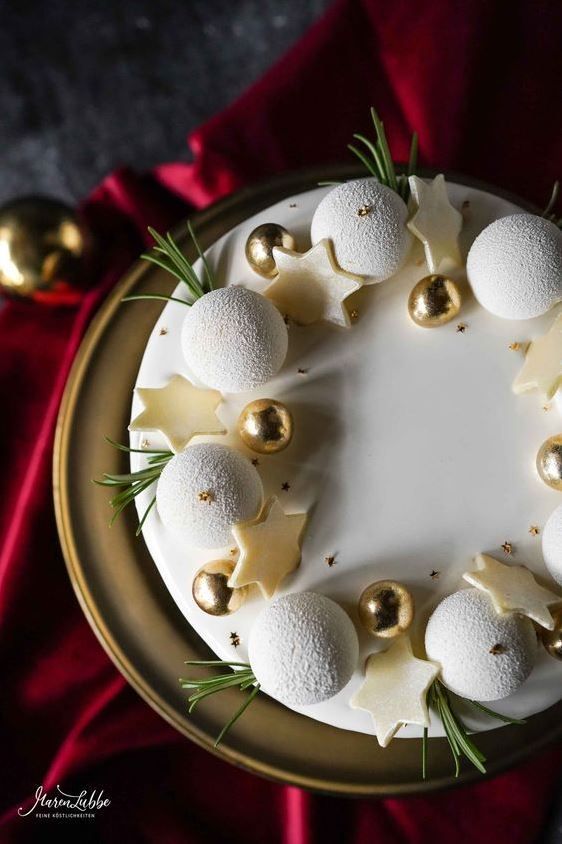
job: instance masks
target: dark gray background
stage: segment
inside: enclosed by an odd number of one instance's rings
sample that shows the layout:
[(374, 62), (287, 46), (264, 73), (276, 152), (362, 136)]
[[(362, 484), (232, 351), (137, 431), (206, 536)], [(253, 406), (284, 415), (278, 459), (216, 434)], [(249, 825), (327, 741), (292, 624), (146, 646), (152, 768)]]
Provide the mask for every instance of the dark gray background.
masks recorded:
[[(0, 202), (25, 193), (48, 193), (73, 202), (84, 196), (109, 170), (124, 163), (142, 169), (167, 160), (189, 159), (185, 138), (189, 131), (230, 102), (276, 60), (331, 3), (327, 0), (145, 0), (0, 0), (0, 63), (2, 70), (0, 185)], [(562, 844), (562, 811), (554, 810), (541, 840), (546, 844)]]

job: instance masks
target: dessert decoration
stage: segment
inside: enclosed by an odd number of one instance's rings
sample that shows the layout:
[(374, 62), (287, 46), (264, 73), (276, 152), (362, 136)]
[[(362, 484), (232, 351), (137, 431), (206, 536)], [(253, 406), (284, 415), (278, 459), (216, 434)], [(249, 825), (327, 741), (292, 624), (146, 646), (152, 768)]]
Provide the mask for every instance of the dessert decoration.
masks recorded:
[(562, 660), (562, 608), (554, 613), (554, 625), (552, 630), (548, 630), (542, 629), (539, 634), (541, 641), (549, 655), (558, 660)]
[(467, 274), (474, 293), (481, 305), (497, 316), (507, 319), (528, 319), (545, 313), (562, 298), (562, 233), (555, 224), (546, 219), (527, 213), (522, 213), (501, 218), (488, 225), (476, 238), (469, 252), (467, 260)]
[(549, 330), (546, 334), (530, 343), (526, 355), (524, 364), (513, 384), (513, 391), (518, 394), (533, 390), (538, 390), (547, 401), (553, 398), (562, 381), (562, 312), (555, 318)]
[(206, 563), (197, 573), (193, 581), (192, 592), (195, 602), (202, 611), (214, 616), (225, 616), (237, 611), (246, 599), (248, 591), (246, 587), (236, 589), (228, 586), (228, 580), (234, 569), (234, 563), (230, 560), (217, 560)]
[(129, 431), (161, 432), (171, 450), (176, 453), (183, 450), (194, 436), (200, 434), (225, 434), (226, 430), (216, 415), (215, 411), (221, 400), (221, 394), (215, 390), (207, 390), (196, 388), (185, 377), (175, 374), (163, 388), (137, 388), (135, 392), (143, 403), (144, 409), (129, 425)]
[(522, 565), (506, 565), (485, 554), (478, 554), (475, 559), (478, 570), (464, 573), (463, 578), (473, 586), (487, 593), (491, 600), (497, 613), (501, 614), (515, 612), (526, 616), (548, 630), (553, 629), (554, 620), (548, 606), (562, 603), (562, 598), (538, 584), (529, 569)]
[(407, 588), (400, 583), (389, 580), (383, 580), (372, 584), (363, 591), (358, 602), (358, 612), (360, 623), (369, 634), (379, 638), (393, 638), (405, 632), (411, 625), (414, 615), (414, 600)]
[(252, 291), (241, 287), (227, 287), (211, 291), (194, 302), (184, 321), (181, 340), (184, 357), (191, 371), (207, 386), (225, 392), (241, 392), (255, 388), (269, 381), (278, 371), (284, 362), (288, 346), (287, 328), (280, 313), (271, 301)]
[(417, 176), (410, 176), (409, 181), (412, 196), (417, 205), (417, 210), (407, 224), (410, 231), (423, 243), (426, 261), (431, 274), (438, 273), (443, 262), (447, 261), (458, 267), (462, 262), (458, 239), (463, 223), (462, 214), (450, 204), (444, 174), (439, 174), (429, 184)]
[(562, 435), (558, 434), (548, 438), (541, 446), (537, 454), (536, 465), (539, 476), (544, 482), (548, 486), (558, 491), (562, 491)]
[(375, 728), (375, 732), (379, 745), (386, 748), (400, 727), (406, 724), (416, 724), (427, 729), (429, 725), (429, 716), (426, 699), (428, 689), (439, 673), (439, 668), (428, 661), (414, 657), (409, 637), (401, 637), (385, 652), (372, 654), (367, 660), (364, 683), (351, 699), (350, 703), (353, 708), (366, 710), (371, 714)]
[[(337, 186), (321, 200), (313, 216), (311, 226), (311, 238), (314, 245), (325, 239), (331, 240), (338, 264), (344, 271), (367, 277), (372, 282), (380, 282), (392, 276), (404, 262), (411, 245), (411, 236), (406, 226), (408, 212), (404, 200), (393, 190), (380, 183), (374, 178), (366, 178), (347, 182)], [(274, 255), (279, 267), (276, 249)]]
[(270, 599), (286, 576), (297, 568), (301, 559), (300, 539), (308, 517), (303, 513), (286, 515), (277, 498), (273, 497), (268, 500), (259, 516), (253, 520), (233, 525), (232, 534), (240, 550), (240, 555), (235, 568), (229, 580), (229, 586), (237, 588), (253, 583), (257, 583), (264, 597)]
[(238, 432), (245, 445), (255, 452), (262, 454), (270, 454), (277, 453), (287, 448), (293, 438), (293, 417), (287, 406), (278, 400), (264, 398), (255, 400), (246, 405), (238, 418)]
[(334, 260), (331, 243), (327, 240), (321, 240), (304, 254), (274, 247), (273, 252), (278, 270), (278, 276), (265, 290), (264, 295), (273, 301), (279, 310), (302, 326), (321, 321), (329, 322), (339, 326), (348, 327), (352, 324), (344, 303), (347, 298), (362, 287), (362, 281), (360, 277), (340, 269)]
[(462, 301), (460, 291), (457, 285), (453, 280), (441, 275), (429, 275), (420, 280), (411, 291), (408, 301), (408, 312), (411, 319), (419, 326), (425, 328), (431, 328), (440, 326), (454, 319), (460, 311)]
[(478, 589), (464, 589), (445, 597), (436, 608), (428, 621), (425, 637), (425, 647), (428, 658), (441, 666), (441, 680), (448, 689), (464, 697), (480, 701), (497, 700), (507, 697), (519, 688), (529, 675), (533, 667), (536, 655), (536, 638), (533, 626), (529, 619), (514, 613), (497, 614), (489, 597)]
[(262, 610), (253, 625), (249, 643), (249, 661), (260, 687), (277, 700), (290, 706), (305, 706), (319, 703), (332, 697), (347, 685), (357, 664), (358, 654), (358, 640), (353, 624), (342, 608), (328, 597), (312, 592), (300, 592), (280, 597)]
[(251, 268), (260, 275), (269, 279), (274, 278), (277, 273), (276, 263), (273, 254), (273, 247), (281, 247), (291, 250), (296, 250), (296, 243), (292, 235), (281, 225), (274, 223), (266, 223), (258, 226), (251, 232), (246, 242), (245, 251), (246, 258)]
[(167, 528), (190, 545), (202, 548), (220, 548), (233, 541), (232, 527), (235, 523), (254, 518), (260, 510), (263, 498), (263, 489), (259, 475), (248, 459), (230, 447), (213, 443), (203, 443), (190, 446), (184, 451), (174, 456), (164, 467), (158, 483), (156, 496), (158, 513)]
[(559, 505), (550, 515), (544, 527), (542, 538), (542, 549), (544, 561), (547, 569), (552, 578), (559, 584), (562, 585), (562, 505)]

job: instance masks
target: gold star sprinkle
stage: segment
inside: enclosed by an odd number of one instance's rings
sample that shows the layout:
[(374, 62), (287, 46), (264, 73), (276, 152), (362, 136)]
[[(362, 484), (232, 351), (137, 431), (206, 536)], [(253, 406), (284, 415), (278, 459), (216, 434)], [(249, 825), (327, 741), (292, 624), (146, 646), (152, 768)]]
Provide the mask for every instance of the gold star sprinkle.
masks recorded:
[(521, 343), (519, 342), (511, 342), (513, 343), (509, 344), (508, 349), (512, 351), (519, 351), (521, 348)]
[(505, 653), (506, 649), (504, 645), (500, 643), (497, 643), (490, 648), (489, 653), (493, 655), (500, 655)]
[(145, 449), (149, 447), (150, 443), (148, 439), (143, 439), (141, 443), (141, 448)]
[(284, 491), (288, 491), (290, 488), (290, 484), (287, 482), (283, 482), (281, 486), (281, 489)]
[(230, 635), (230, 641), (233, 647), (237, 648), (240, 644), (240, 639), (239, 635), (235, 632), (231, 632)]
[(198, 493), (198, 498), (201, 502), (205, 502), (211, 504), (214, 500), (214, 494), (210, 491), (202, 491)]
[(542, 408), (544, 412), (547, 412), (551, 410), (551, 405), (547, 404), (544, 404)]
[(440, 575), (440, 572), (436, 570), (432, 570), (430, 574), (430, 578), (434, 580), (438, 579)]
[(502, 549), (505, 555), (508, 556), (512, 554), (513, 550), (513, 548), (512, 543), (506, 540), (501, 546)]
[(332, 567), (335, 563), (335, 556), (333, 555), (329, 555), (324, 558), (324, 562), (329, 566), (327, 567)]
[(456, 328), (456, 332), (459, 333), (464, 333), (466, 330), (468, 326), (464, 323), (459, 323)]
[(529, 529), (529, 533), (533, 536), (537, 536), (540, 532), (540, 528), (539, 527), (535, 525), (531, 525)]
[(232, 555), (236, 555), (238, 552), (238, 548), (231, 548), (230, 550), (230, 554)]
[(168, 334), (168, 329), (165, 327), (161, 327), (159, 333), (160, 336), (164, 336)]
[(370, 213), (372, 209), (372, 205), (365, 205), (361, 207), (360, 207), (357, 212), (357, 216), (361, 217), (365, 217), (366, 216)]
[(352, 322), (356, 322), (358, 320), (359, 316), (359, 311), (356, 309), (352, 309), (350, 312), (350, 318)]

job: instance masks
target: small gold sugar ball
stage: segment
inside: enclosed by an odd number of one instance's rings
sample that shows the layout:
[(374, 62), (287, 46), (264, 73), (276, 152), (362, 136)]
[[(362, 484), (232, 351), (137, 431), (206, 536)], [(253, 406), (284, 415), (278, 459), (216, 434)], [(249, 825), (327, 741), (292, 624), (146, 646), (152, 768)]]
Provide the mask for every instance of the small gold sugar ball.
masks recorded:
[(562, 661), (562, 608), (553, 613), (554, 623), (554, 627), (552, 631), (541, 628), (539, 635), (544, 646), (550, 656)]
[(365, 630), (372, 635), (379, 638), (394, 638), (407, 630), (413, 621), (414, 613), (414, 601), (410, 592), (399, 582), (384, 580), (372, 584), (365, 589), (359, 598), (358, 607), (359, 619)]
[(433, 274), (423, 278), (413, 287), (408, 300), (408, 313), (412, 320), (420, 327), (429, 328), (437, 327), (450, 321), (458, 315), (462, 302), (460, 291), (456, 283), (445, 276)]
[(229, 560), (217, 560), (206, 563), (197, 573), (193, 581), (192, 590), (193, 597), (198, 607), (209, 615), (218, 616), (228, 615), (238, 610), (246, 600), (248, 587), (232, 588), (228, 586), (228, 580), (234, 570), (235, 564)]
[(548, 486), (558, 491), (562, 491), (562, 433), (551, 437), (544, 442), (538, 451), (536, 463), (539, 476)]
[(80, 268), (80, 261), (86, 248), (84, 231), (73, 209), (60, 201), (38, 196), (31, 196), (12, 201), (0, 208), (0, 288), (10, 295), (27, 297), (53, 290), (55, 296), (61, 284), (71, 285), (77, 282)]
[(259, 226), (252, 231), (247, 240), (245, 250), (246, 258), (252, 269), (262, 276), (269, 279), (273, 278), (278, 274), (272, 251), (275, 246), (293, 250), (297, 247), (294, 238), (283, 226), (275, 223), (266, 223)]
[(262, 454), (272, 454), (284, 450), (292, 440), (294, 425), (292, 415), (286, 405), (273, 399), (259, 399), (249, 403), (242, 411), (238, 420), (238, 429), (241, 439), (253, 451)]

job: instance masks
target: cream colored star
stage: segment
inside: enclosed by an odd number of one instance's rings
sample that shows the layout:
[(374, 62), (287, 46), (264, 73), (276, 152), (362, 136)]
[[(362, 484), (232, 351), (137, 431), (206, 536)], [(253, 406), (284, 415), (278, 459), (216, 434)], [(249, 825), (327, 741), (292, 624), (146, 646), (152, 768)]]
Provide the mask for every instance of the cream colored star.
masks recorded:
[(340, 326), (348, 327), (352, 324), (344, 301), (362, 286), (361, 277), (342, 270), (336, 263), (330, 241), (326, 239), (320, 241), (305, 254), (278, 247), (273, 248), (273, 254), (279, 275), (264, 291), (264, 295), (271, 299), (282, 313), (286, 314), (296, 322), (305, 325), (320, 321), (330, 322)]
[(562, 598), (554, 593), (538, 584), (529, 569), (521, 565), (506, 565), (485, 554), (478, 554), (475, 559), (477, 571), (463, 573), (463, 578), (473, 586), (487, 593), (491, 599), (497, 613), (515, 612), (527, 616), (541, 626), (551, 631), (554, 627), (554, 620), (548, 608), (549, 606), (562, 603)]
[(350, 701), (352, 708), (369, 711), (372, 717), (378, 742), (382, 747), (386, 747), (399, 729), (406, 724), (414, 724), (424, 727), (429, 727), (429, 716), (426, 697), (428, 689), (439, 673), (439, 668), (431, 662), (414, 657), (409, 637), (402, 636), (385, 652), (372, 654), (367, 660), (364, 683)]
[(437, 273), (442, 262), (447, 258), (455, 265), (462, 265), (462, 260), (459, 248), (458, 239), (463, 223), (463, 218), (460, 212), (452, 206), (449, 200), (444, 175), (439, 173), (429, 184), (416, 176), (409, 176), (409, 182), (412, 195), (417, 204), (417, 211), (407, 225), (410, 231), (423, 243), (427, 264), (431, 273)]
[(145, 409), (129, 424), (129, 431), (161, 432), (172, 451), (177, 453), (183, 450), (194, 435), (201, 434), (225, 434), (226, 430), (215, 414), (216, 409), (222, 398), (219, 391), (197, 388), (181, 375), (175, 374), (163, 388), (139, 388), (135, 390)]
[(307, 518), (305, 513), (286, 515), (276, 497), (272, 497), (266, 503), (258, 519), (233, 526), (232, 532), (240, 550), (240, 556), (227, 585), (232, 588), (240, 587), (256, 582), (266, 600), (272, 597), (282, 580), (299, 565), (301, 558), (300, 540)]
[(548, 400), (552, 399), (562, 382), (562, 311), (555, 319), (547, 333), (530, 343), (523, 366), (513, 384), (513, 391), (518, 394), (537, 389)]

